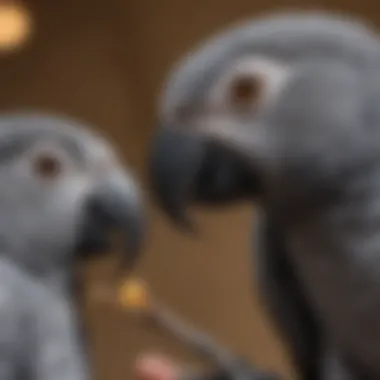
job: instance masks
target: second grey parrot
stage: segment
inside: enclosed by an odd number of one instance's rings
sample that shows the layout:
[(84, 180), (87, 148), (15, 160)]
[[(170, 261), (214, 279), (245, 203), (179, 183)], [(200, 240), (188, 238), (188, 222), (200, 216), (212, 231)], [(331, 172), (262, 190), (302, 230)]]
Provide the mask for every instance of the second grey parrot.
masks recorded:
[(79, 380), (90, 379), (91, 375), (82, 338), (80, 320), (75, 306), (75, 264), (81, 257), (90, 257), (109, 248), (109, 236), (113, 229), (120, 231), (125, 241), (122, 248), (123, 265), (125, 269), (131, 268), (139, 253), (145, 227), (140, 191), (132, 173), (123, 168), (114, 149), (104, 138), (81, 123), (58, 117), (27, 113), (0, 116), (0, 304), (0, 380), (20, 379), (31, 380)]
[(362, 23), (343, 16), (304, 12), (265, 16), (236, 25), (212, 37), (191, 51), (176, 65), (165, 84), (159, 106), (159, 130), (151, 151), (151, 177), (157, 198), (164, 209), (176, 223), (186, 227), (190, 224), (184, 207), (190, 203), (219, 203), (251, 197), (259, 202), (261, 228), (254, 231), (255, 252), (254, 261), (263, 298), (283, 337), (301, 379), (351, 379), (376, 378), (380, 376), (380, 303), (380, 240), (378, 236), (380, 189), (380, 47), (377, 33)]

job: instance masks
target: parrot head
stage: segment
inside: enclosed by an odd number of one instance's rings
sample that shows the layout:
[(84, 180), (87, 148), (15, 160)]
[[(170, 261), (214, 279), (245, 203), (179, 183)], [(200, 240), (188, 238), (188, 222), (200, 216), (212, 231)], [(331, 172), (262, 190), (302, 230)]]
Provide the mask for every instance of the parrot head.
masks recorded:
[(332, 177), (350, 167), (349, 158), (365, 157), (379, 142), (375, 142), (376, 128), (368, 128), (368, 133), (363, 133), (364, 118), (369, 118), (366, 109), (370, 109), (369, 94), (376, 86), (373, 80), (364, 80), (377, 70), (380, 54), (377, 35), (368, 27), (348, 17), (310, 12), (302, 12), (297, 14), (287, 13), (268, 15), (237, 24), (211, 37), (187, 53), (170, 72), (161, 92), (158, 104), (158, 129), (152, 143), (150, 154), (150, 177), (156, 198), (163, 209), (177, 225), (188, 226), (190, 222), (186, 206), (196, 203), (217, 204), (247, 198), (269, 199), (273, 202), (280, 202), (278, 195), (286, 194), (299, 200), (310, 195), (308, 191), (316, 186), (322, 188)]
[(80, 257), (88, 257), (108, 249), (112, 230), (120, 232), (124, 241), (122, 250), (123, 266), (132, 267), (140, 252), (145, 229), (143, 212), (138, 185), (131, 172), (123, 167), (114, 149), (104, 138), (83, 124), (72, 120), (54, 116), (30, 113), (3, 115), (0, 121), (0, 213), (2, 217), (0, 227), (0, 243), (2, 253), (20, 265), (37, 274), (46, 273), (57, 268), (64, 268)]

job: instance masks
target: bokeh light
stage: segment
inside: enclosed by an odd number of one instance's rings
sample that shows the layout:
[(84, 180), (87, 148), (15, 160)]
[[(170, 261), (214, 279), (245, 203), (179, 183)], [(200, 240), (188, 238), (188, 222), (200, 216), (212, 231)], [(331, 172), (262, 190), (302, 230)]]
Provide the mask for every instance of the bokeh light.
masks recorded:
[(8, 53), (17, 50), (25, 45), (25, 44), (29, 39), (32, 33), (32, 21), (31, 16), (27, 8), (18, 2), (10, 1), (0, 1), (0, 53)]

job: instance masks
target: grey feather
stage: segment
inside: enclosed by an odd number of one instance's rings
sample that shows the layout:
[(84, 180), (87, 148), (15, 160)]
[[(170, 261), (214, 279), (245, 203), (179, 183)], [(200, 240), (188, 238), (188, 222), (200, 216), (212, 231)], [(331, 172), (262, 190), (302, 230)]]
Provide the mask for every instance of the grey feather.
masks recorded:
[[(294, 291), (278, 293), (290, 297), (290, 309), (276, 306), (276, 293), (269, 294), (268, 305), (274, 312), (286, 339), (295, 349), (292, 354), (302, 359), (302, 346), (288, 318), (303, 316), (299, 309), (306, 306), (308, 318), (314, 319), (312, 335), (320, 334), (321, 341), (313, 341), (304, 325), (300, 336), (305, 333), (305, 344), (322, 344), (322, 352), (316, 351), (316, 364), (319, 368), (318, 379), (376, 377), (380, 376), (380, 342), (378, 321), (380, 316), (378, 279), (379, 275), (378, 202), (380, 170), (380, 116), (378, 107), (380, 92), (380, 46), (377, 31), (347, 17), (322, 14), (300, 13), (265, 17), (232, 27), (210, 38), (187, 54), (171, 72), (162, 92), (160, 115), (161, 122), (169, 131), (214, 145), (236, 157), (261, 184), (260, 191), (251, 194), (263, 204), (269, 225), (273, 223), (279, 228), (284, 240), (273, 256), (278, 266), (280, 251), (284, 252), (291, 267), (290, 279), (301, 287), (305, 298), (298, 307), (294, 302), (297, 296)], [(272, 98), (242, 112), (225, 103), (211, 104), (210, 93), (229, 68), (244, 57), (263, 58), (284, 68), (285, 78)], [(277, 272), (275, 281), (281, 280), (281, 272)], [(276, 232), (267, 238), (278, 238)]]
[(375, 30), (351, 17), (324, 13), (307, 12), (283, 14), (264, 15), (260, 18), (250, 19), (239, 23), (217, 33), (189, 51), (174, 65), (163, 87), (162, 99), (162, 113), (171, 112), (177, 107), (184, 106), (199, 106), (204, 100), (206, 94), (213, 82), (228, 65), (239, 57), (253, 53), (278, 59), (282, 61), (293, 62), (303, 58), (322, 57), (338, 57), (360, 63), (367, 63), (374, 54), (379, 55), (379, 48), (377, 42), (378, 37)]
[[(131, 218), (125, 220), (118, 216), (114, 220), (96, 219), (95, 213), (91, 214), (91, 223), (101, 223), (97, 232), (107, 237), (112, 227), (121, 227), (127, 234), (127, 226), (131, 225), (130, 233), (134, 233), (134, 223), (139, 224), (142, 217), (138, 188), (132, 174), (122, 169), (111, 145), (100, 135), (82, 123), (67, 119), (39, 114), (13, 114), (0, 117), (0, 350), (0, 380), (18, 379), (43, 380), (82, 380), (90, 378), (90, 366), (80, 331), (81, 326), (73, 290), (76, 262), (84, 252), (79, 247), (88, 246), (79, 244), (84, 239), (90, 239), (91, 235), (84, 235), (90, 204), (93, 198), (99, 201), (99, 194), (106, 197), (104, 205), (110, 202), (109, 197), (115, 197), (121, 213), (125, 209)], [(60, 162), (60, 169), (56, 176), (45, 177), (36, 171), (35, 160), (46, 153)], [(107, 183), (110, 191), (104, 194)]]

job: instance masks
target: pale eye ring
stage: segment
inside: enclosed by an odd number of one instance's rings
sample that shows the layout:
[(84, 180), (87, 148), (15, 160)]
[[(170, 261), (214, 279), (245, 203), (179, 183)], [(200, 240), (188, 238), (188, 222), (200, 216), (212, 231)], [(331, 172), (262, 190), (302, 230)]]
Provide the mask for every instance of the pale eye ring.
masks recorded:
[(41, 178), (48, 179), (53, 179), (58, 177), (62, 173), (63, 169), (63, 164), (61, 160), (55, 155), (49, 152), (40, 153), (40, 154), (33, 158), (33, 162), (32, 164), (34, 173)]

